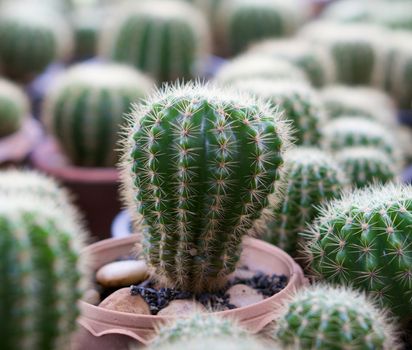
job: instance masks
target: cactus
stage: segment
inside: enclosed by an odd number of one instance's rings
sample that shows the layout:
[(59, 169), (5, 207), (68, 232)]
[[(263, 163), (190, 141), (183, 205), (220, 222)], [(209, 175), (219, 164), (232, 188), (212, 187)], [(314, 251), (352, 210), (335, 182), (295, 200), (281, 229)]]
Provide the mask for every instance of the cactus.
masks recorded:
[(315, 286), (298, 291), (288, 302), (280, 314), (274, 334), (274, 338), (279, 341), (281, 345), (295, 349), (330, 350), (338, 350), (351, 349), (355, 350), (374, 349), (390, 350), (396, 348), (393, 327), (386, 318), (385, 314), (374, 306), (364, 295), (349, 289), (324, 286)]
[(316, 91), (305, 83), (293, 81), (276, 81), (258, 79), (254, 80), (239, 81), (233, 84), (233, 87), (249, 93), (270, 103), (281, 111), (286, 119), (290, 121), (294, 131), (295, 144), (308, 146), (311, 145), (319, 145), (321, 136), (320, 131), (325, 114), (320, 100)]
[[(45, 201), (27, 188), (24, 193), (0, 194), (0, 225), (1, 229), (0, 250), (0, 329), (2, 349), (19, 349), (48, 350), (65, 348), (70, 340), (70, 336), (76, 327), (76, 319), (80, 312), (76, 305), (86, 287), (84, 258), (79, 255), (84, 246), (83, 231), (70, 214), (74, 211), (64, 211), (57, 207), (50, 201)], [(6, 185), (1, 178), (2, 186)]]
[(70, 53), (71, 47), (71, 33), (63, 18), (57, 13), (40, 3), (27, 1), (15, 1), (4, 4), (0, 9), (0, 67), (3, 73), (11, 78), (24, 81), (29, 80), (42, 71), (51, 63), (56, 60), (65, 58)]
[(356, 147), (352, 148), (344, 149), (336, 154), (336, 158), (354, 186), (361, 188), (373, 183), (386, 183), (391, 181), (395, 181), (399, 170), (395, 162), (389, 158), (387, 154), (381, 150), (368, 147)]
[[(321, 16), (322, 19), (329, 20), (336, 22), (348, 23), (361, 22), (366, 22), (371, 20), (371, 10), (370, 5), (368, 0), (342, 0), (337, 2), (331, 3), (330, 6), (326, 7)], [(373, 6), (376, 6), (377, 1), (374, 1)]]
[(296, 257), (299, 240), (298, 234), (304, 230), (307, 224), (313, 221), (317, 214), (319, 206), (327, 201), (339, 196), (341, 191), (345, 186), (347, 181), (342, 169), (338, 166), (337, 162), (324, 152), (315, 148), (298, 147), (286, 153), (285, 158), (285, 162), (286, 184), (282, 200), (277, 208), (274, 209), (274, 218), (268, 220), (264, 239), (269, 242), (276, 245)]
[(349, 284), (356, 288), (364, 290), (377, 299), (382, 306), (388, 306), (400, 319), (410, 317), (412, 310), (412, 237), (410, 233), (410, 228), (412, 224), (412, 187), (404, 185), (390, 183), (386, 185), (376, 185), (356, 190), (331, 203), (323, 209), (321, 214), (306, 235), (308, 242), (306, 250), (310, 263), (310, 267), (319, 278), (335, 283)]
[(407, 1), (397, 0), (392, 1), (380, 1), (373, 5), (371, 13), (371, 20), (376, 23), (384, 26), (390, 29), (397, 30), (412, 30), (412, 3)]
[(29, 108), (29, 103), (28, 99), (20, 88), (16, 85), (4, 79), (0, 79), (0, 137), (8, 136), (19, 130), (28, 114)]
[(120, 137), (119, 132), (126, 123), (125, 113), (131, 112), (131, 102), (137, 102), (149, 92), (152, 84), (150, 80), (130, 67), (113, 64), (79, 64), (69, 69), (46, 97), (43, 118), (51, 133), (54, 134), (65, 154), (69, 157), (73, 164), (80, 166), (99, 167), (112, 167), (117, 163), (118, 155), (115, 150)]
[(232, 60), (221, 68), (217, 73), (215, 77), (216, 84), (225, 85), (229, 85), (241, 80), (255, 79), (286, 80), (306, 81), (304, 73), (298, 68), (291, 63), (283, 59), (277, 59), (255, 54), (245, 54)]
[(209, 51), (209, 30), (205, 17), (193, 5), (179, 1), (166, 1), (158, 0), (124, 7), (111, 23), (104, 29), (100, 47), (102, 55), (113, 60), (130, 64), (152, 75), (158, 82), (174, 80), (178, 78), (190, 78), (199, 74), (196, 68)]
[(322, 47), (311, 45), (306, 41), (298, 39), (280, 40), (272, 39), (253, 45), (248, 52), (255, 54), (267, 55), (274, 58), (280, 58), (288, 60), (301, 69), (313, 86), (320, 87), (330, 83), (335, 80), (335, 69), (333, 61), (329, 51)]
[(376, 82), (377, 77), (384, 68), (385, 47), (382, 43), (385, 37), (385, 32), (381, 29), (372, 25), (362, 24), (343, 25), (336, 23), (320, 22), (308, 26), (302, 30), (302, 36), (316, 44), (322, 45), (330, 51), (335, 65), (337, 82), (347, 85), (369, 85)]
[(97, 52), (98, 37), (101, 25), (101, 21), (104, 20), (104, 15), (95, 8), (91, 9), (73, 12), (71, 20), (74, 33), (74, 49), (73, 56), (77, 59), (83, 59), (95, 56)]
[[(189, 83), (183, 86), (179, 85), (168, 87), (135, 111), (124, 158), (123, 173), (126, 200), (135, 197), (129, 205), (132, 210), (141, 214), (148, 229), (144, 230), (143, 253), (148, 264), (161, 285), (199, 293), (205, 290), (219, 290), (226, 282), (226, 277), (234, 271), (240, 255), (242, 238), (252, 227), (256, 219), (261, 217), (272, 198), (276, 199), (277, 189), (282, 182), (280, 178), (284, 151), (288, 144), (288, 126), (272, 108), (248, 96), (224, 91), (214, 86)], [(126, 189), (133, 188), (131, 195)]]

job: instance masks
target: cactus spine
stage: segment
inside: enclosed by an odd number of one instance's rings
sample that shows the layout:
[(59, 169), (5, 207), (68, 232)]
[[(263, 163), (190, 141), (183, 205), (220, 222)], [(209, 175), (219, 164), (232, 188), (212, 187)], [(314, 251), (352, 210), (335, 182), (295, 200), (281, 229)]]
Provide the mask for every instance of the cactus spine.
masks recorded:
[(198, 74), (195, 68), (208, 52), (210, 34), (206, 20), (199, 11), (190, 4), (179, 1), (150, 1), (130, 7), (125, 7), (103, 33), (101, 45), (101, 52), (104, 56), (116, 61), (130, 64), (152, 75), (158, 82), (174, 80), (178, 78), (190, 78)]
[(125, 113), (131, 112), (131, 103), (137, 102), (147, 94), (151, 87), (151, 81), (135, 70), (125, 66), (110, 64), (95, 65), (91, 64), (80, 64), (68, 70), (46, 98), (43, 118), (50, 131), (54, 134), (63, 150), (73, 163), (78, 166), (101, 167), (114, 166), (118, 160), (118, 156), (115, 150), (120, 137), (119, 132), (126, 123)]
[(350, 349), (356, 350), (371, 349), (391, 350), (395, 348), (394, 336), (391, 324), (385, 319), (385, 315), (366, 299), (364, 295), (347, 289), (322, 286), (317, 286), (301, 290), (288, 302), (278, 320), (275, 332), (275, 339), (279, 341), (282, 346), (289, 346), (293, 349), (331, 350)]
[(28, 114), (29, 108), (29, 101), (21, 89), (16, 85), (4, 79), (0, 79), (0, 138), (11, 134), (19, 130)]
[(324, 120), (324, 113), (321, 102), (316, 92), (304, 82), (286, 81), (276, 81), (258, 79), (254, 80), (239, 81), (233, 85), (233, 87), (251, 94), (268, 102), (278, 109), (283, 113), (286, 120), (289, 120), (294, 131), (293, 135), (295, 140), (295, 144), (308, 146), (313, 145), (317, 145), (320, 143), (321, 133), (320, 134), (321, 125)]
[(285, 162), (286, 184), (283, 197), (279, 205), (274, 211), (274, 219), (268, 221), (264, 239), (293, 255), (296, 256), (299, 240), (298, 234), (304, 231), (308, 223), (312, 222), (318, 212), (318, 207), (327, 201), (339, 196), (341, 191), (346, 186), (346, 180), (343, 171), (333, 159), (327, 154), (322, 151), (315, 148), (299, 148), (299, 147), (286, 153), (285, 158)]
[[(209, 85), (190, 84), (183, 86), (168, 87), (135, 111), (123, 167), (126, 188), (135, 187), (133, 195), (139, 203), (131, 203), (133, 210), (140, 212), (147, 227), (143, 244), (145, 257), (161, 284), (195, 292), (219, 289), (225, 282), (227, 275), (234, 271), (241, 249), (241, 240), (269, 204), (271, 196), (279, 185), (284, 150), (288, 143), (288, 126), (273, 109), (245, 95), (231, 94)], [(126, 193), (125, 198), (133, 197)]]
[(307, 250), (311, 268), (319, 277), (329, 282), (349, 284), (356, 288), (364, 290), (377, 299), (381, 304), (390, 308), (394, 314), (402, 318), (410, 317), (412, 310), (412, 239), (410, 228), (412, 224), (412, 187), (398, 184), (388, 184), (384, 186), (378, 185), (356, 190), (331, 203), (323, 209), (321, 214), (307, 233), (308, 243)]

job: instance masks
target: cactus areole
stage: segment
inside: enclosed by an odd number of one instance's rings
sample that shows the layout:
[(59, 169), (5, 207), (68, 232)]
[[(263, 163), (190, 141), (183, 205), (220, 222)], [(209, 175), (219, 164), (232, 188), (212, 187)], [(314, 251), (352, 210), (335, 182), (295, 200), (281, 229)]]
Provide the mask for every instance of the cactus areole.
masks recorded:
[[(132, 188), (132, 195), (126, 194), (127, 198), (133, 198), (131, 205), (141, 214), (145, 225), (143, 244), (144, 255), (156, 278), (163, 285), (197, 292), (219, 289), (225, 282), (225, 277), (234, 271), (240, 255), (242, 238), (262, 214), (275, 193), (279, 183), (284, 150), (288, 142), (288, 127), (273, 109), (247, 96), (229, 94), (212, 86), (204, 86), (200, 84), (190, 84), (183, 86), (168, 87), (136, 110), (133, 115), (128, 148), (129, 152), (125, 156), (124, 168), (125, 188)], [(126, 182), (132, 178), (132, 185)]]

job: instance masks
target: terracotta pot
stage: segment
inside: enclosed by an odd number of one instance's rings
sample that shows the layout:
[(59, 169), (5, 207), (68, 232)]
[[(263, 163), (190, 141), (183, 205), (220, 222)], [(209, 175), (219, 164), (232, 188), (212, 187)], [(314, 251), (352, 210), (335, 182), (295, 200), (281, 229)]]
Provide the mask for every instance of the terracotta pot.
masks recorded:
[(43, 136), (42, 128), (37, 121), (30, 117), (24, 123), (19, 131), (6, 137), (0, 138), (0, 167), (13, 166), (23, 165), (27, 159), (28, 160), (30, 154), (36, 146), (36, 145), (40, 143)]
[(87, 168), (70, 165), (68, 161), (59, 149), (56, 142), (51, 138), (46, 138), (34, 151), (31, 157), (31, 162), (35, 168), (55, 178), (70, 190), (74, 197), (75, 203), (84, 214), (86, 219), (86, 223), (95, 239), (104, 239), (110, 237), (110, 229), (113, 219), (119, 211), (121, 207), (118, 191), (119, 187), (119, 178), (118, 171), (114, 168)]
[[(249, 306), (216, 313), (217, 315), (234, 319), (241, 325), (253, 333), (257, 333), (276, 318), (277, 311), (285, 299), (296, 290), (306, 284), (306, 280), (301, 269), (288, 254), (276, 247), (265, 242), (251, 238), (245, 238), (243, 244), (243, 251), (240, 264), (248, 266), (252, 270), (258, 270), (270, 274), (283, 274), (287, 276), (289, 281), (286, 287), (279, 293), (258, 303)], [(101, 350), (117, 348), (115, 350), (127, 349), (127, 343), (134, 341), (147, 345), (153, 340), (158, 326), (173, 319), (173, 317), (131, 314), (104, 309), (81, 301), (80, 305), (82, 314), (78, 322), (82, 327), (77, 334), (73, 342), (73, 350), (86, 349), (90, 350), (97, 349)], [(86, 248), (84, 253), (91, 257), (92, 269), (97, 269), (103, 265), (129, 253), (134, 247), (140, 236), (135, 234), (125, 238), (111, 239), (96, 243)]]

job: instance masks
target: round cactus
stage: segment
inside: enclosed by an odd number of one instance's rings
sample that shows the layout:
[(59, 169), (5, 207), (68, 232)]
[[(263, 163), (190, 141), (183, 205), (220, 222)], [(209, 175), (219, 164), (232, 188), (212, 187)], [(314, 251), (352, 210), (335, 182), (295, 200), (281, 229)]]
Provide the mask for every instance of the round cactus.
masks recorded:
[(234, 271), (240, 255), (242, 238), (252, 227), (255, 220), (261, 217), (280, 184), (281, 166), (283, 162), (283, 153), (288, 143), (288, 126), (275, 110), (246, 95), (233, 94), (209, 85), (189, 84), (184, 86), (168, 87), (134, 112), (124, 159), (123, 169), (126, 188), (134, 188), (131, 195), (126, 192), (125, 197), (129, 199), (135, 197), (129, 205), (142, 215), (147, 228), (144, 232), (143, 253), (155, 276), (162, 285), (195, 292), (220, 289), (226, 282), (226, 277)]
[(0, 8), (0, 68), (3, 74), (17, 80), (28, 80), (44, 70), (49, 64), (58, 59), (62, 59), (70, 53), (72, 41), (71, 33), (63, 18), (52, 10), (39, 2), (21, 1), (13, 1), (5, 4)]
[(178, 78), (190, 78), (199, 74), (196, 67), (209, 51), (209, 29), (205, 18), (197, 9), (190, 4), (179, 1), (156, 0), (124, 7), (103, 32), (100, 48), (102, 55), (113, 60), (130, 64), (152, 75), (158, 82), (174, 80)]
[(19, 130), (28, 114), (29, 108), (29, 102), (23, 91), (16, 85), (4, 79), (0, 79), (0, 138), (11, 134)]
[(50, 201), (45, 201), (29, 190), (23, 194), (0, 194), (0, 225), (1, 229), (0, 250), (0, 302), (2, 345), (3, 349), (28, 349), (39, 350), (64, 348), (69, 343), (71, 333), (76, 329), (76, 319), (79, 314), (76, 304), (81, 297), (86, 285), (83, 259), (80, 254), (83, 248), (83, 231), (71, 215), (71, 211), (64, 211), (57, 207)]
[(65, 154), (69, 157), (73, 164), (80, 166), (99, 167), (111, 167), (117, 163), (118, 157), (116, 150), (120, 137), (119, 133), (126, 123), (125, 113), (131, 112), (131, 103), (137, 102), (150, 91), (152, 84), (150, 80), (130, 67), (113, 64), (79, 64), (66, 72), (61, 79), (46, 97), (43, 118), (50, 131), (56, 138)]
[(73, 12), (71, 20), (74, 33), (74, 50), (73, 54), (76, 59), (83, 59), (92, 57), (97, 54), (98, 37), (101, 25), (101, 21), (105, 18), (96, 8)]
[(257, 79), (255, 80), (237, 81), (232, 87), (251, 94), (268, 102), (284, 114), (285, 119), (291, 121), (291, 125), (294, 130), (293, 136), (296, 145), (319, 145), (321, 135), (320, 133), (321, 125), (324, 119), (324, 111), (322, 107), (321, 102), (316, 92), (304, 82), (284, 81), (276, 81)]
[(315, 148), (299, 148), (299, 147), (286, 153), (285, 158), (285, 164), (286, 184), (283, 196), (279, 206), (273, 210), (274, 219), (268, 220), (264, 237), (265, 240), (296, 256), (299, 240), (298, 234), (304, 230), (307, 224), (313, 221), (317, 214), (319, 205), (339, 196), (341, 191), (346, 186), (346, 180), (343, 171), (333, 159), (327, 154), (322, 151)]
[(353, 185), (360, 188), (375, 183), (386, 183), (395, 180), (399, 170), (395, 163), (384, 151), (368, 147), (354, 147), (352, 148), (344, 149), (336, 154), (336, 158)]
[(355, 350), (374, 349), (390, 350), (395, 348), (394, 334), (392, 325), (386, 320), (386, 316), (379, 310), (362, 294), (348, 289), (323, 286), (317, 286), (304, 289), (294, 295), (285, 307), (279, 317), (275, 331), (274, 338), (279, 341), (281, 345), (295, 349), (330, 350), (338, 350), (351, 349)]
[(335, 80), (335, 67), (331, 56), (328, 50), (320, 46), (315, 46), (306, 41), (298, 39), (280, 40), (275, 40), (267, 40), (252, 46), (249, 52), (255, 54), (267, 55), (271, 57), (285, 59), (291, 62), (301, 69), (305, 73), (307, 78), (313, 86), (320, 87)]
[(273, 37), (283, 37), (293, 35), (304, 21), (304, 17), (301, 4), (294, 0), (285, 2), (281, 0), (233, 0), (227, 2), (220, 12), (217, 19), (220, 36), (231, 55), (235, 55), (244, 50), (251, 44), (266, 38)]
[(381, 304), (390, 308), (394, 314), (402, 318), (410, 317), (412, 310), (412, 252), (410, 248), (412, 244), (412, 237), (410, 233), (410, 228), (412, 224), (412, 187), (404, 185), (390, 183), (384, 186), (378, 185), (356, 190), (331, 203), (323, 209), (321, 214), (307, 233), (308, 244), (307, 251), (312, 271), (326, 281), (352, 285), (353, 287), (364, 290), (377, 299)]
[(230, 85), (237, 81), (252, 79), (258, 79), (279, 80), (283, 79), (301, 81), (306, 81), (305, 75), (300, 69), (284, 59), (278, 59), (255, 54), (245, 54), (232, 60), (221, 68), (216, 75), (215, 80), (219, 85)]

